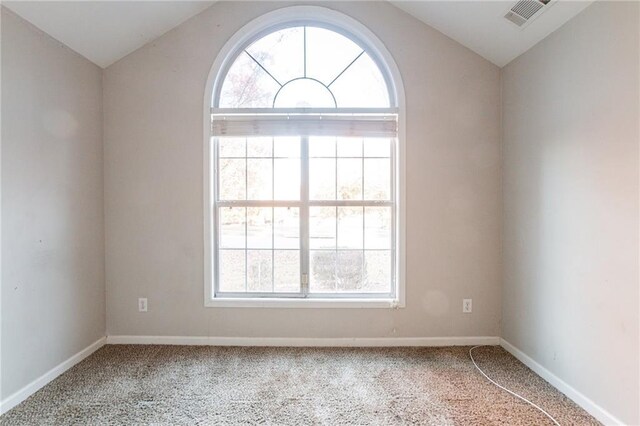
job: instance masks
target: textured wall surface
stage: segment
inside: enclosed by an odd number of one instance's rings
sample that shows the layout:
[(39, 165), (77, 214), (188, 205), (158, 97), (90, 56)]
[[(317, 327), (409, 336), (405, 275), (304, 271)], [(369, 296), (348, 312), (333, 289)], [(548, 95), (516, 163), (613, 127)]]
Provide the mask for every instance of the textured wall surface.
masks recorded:
[[(407, 220), (406, 267), (406, 309), (330, 309), (204, 308), (203, 189), (203, 104), (206, 81), (217, 54), (226, 41), (245, 24), (264, 13), (293, 3), (220, 2), (144, 47), (107, 68), (104, 73), (107, 318), (109, 335), (149, 335), (273, 337), (398, 337), (499, 335), (501, 304), (501, 222), (500, 71), (496, 66), (393, 6), (383, 2), (329, 2), (324, 5), (350, 15), (376, 33), (394, 57), (404, 80), (407, 112), (406, 167)], [(474, 298), (474, 314), (462, 315), (462, 298)], [(137, 311), (137, 297), (148, 297), (149, 312), (142, 314)]]
[(507, 66), (503, 71), (504, 175), (504, 252), (503, 337), (553, 373), (626, 424), (639, 424), (639, 281), (638, 195), (639, 191), (639, 24), (640, 4), (636, 2), (597, 2), (531, 50)]
[(2, 15), (2, 345), (2, 400), (105, 335), (102, 108), (102, 70), (3, 8)]

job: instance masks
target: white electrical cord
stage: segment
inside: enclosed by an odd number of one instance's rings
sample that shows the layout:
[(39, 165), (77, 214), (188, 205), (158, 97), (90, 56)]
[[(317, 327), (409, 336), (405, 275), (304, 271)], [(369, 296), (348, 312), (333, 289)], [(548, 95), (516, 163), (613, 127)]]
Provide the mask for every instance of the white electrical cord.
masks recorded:
[(537, 409), (548, 417), (555, 425), (560, 426), (559, 422), (546, 411), (539, 406), (518, 394), (510, 390), (499, 384), (493, 380), (482, 371), (475, 361), (472, 354), (473, 349), (475, 349), (482, 346), (482, 345), (472, 347), (469, 351), (469, 354), (472, 361), (477, 370), (489, 381), (496, 386), (512, 395), (529, 404)]

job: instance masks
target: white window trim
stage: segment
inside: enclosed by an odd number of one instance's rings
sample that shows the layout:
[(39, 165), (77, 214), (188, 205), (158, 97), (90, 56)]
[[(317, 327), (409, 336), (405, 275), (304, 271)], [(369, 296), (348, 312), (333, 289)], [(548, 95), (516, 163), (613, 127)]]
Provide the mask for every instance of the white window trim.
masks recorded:
[[(405, 306), (406, 254), (405, 246), (406, 236), (406, 153), (405, 96), (400, 72), (392, 56), (381, 41), (365, 26), (351, 17), (327, 8), (316, 6), (294, 6), (278, 9), (257, 18), (244, 26), (231, 37), (219, 52), (208, 77), (204, 98), (203, 118), (204, 148), (203, 154), (204, 176), (203, 182), (204, 194), (204, 307), (240, 307), (253, 308), (258, 307), (281, 308), (401, 308)], [(347, 298), (343, 299), (269, 298), (213, 298), (213, 252), (214, 242), (212, 214), (213, 202), (213, 175), (212, 171), (213, 153), (210, 148), (211, 128), (211, 101), (215, 90), (219, 88), (224, 75), (220, 72), (228, 67), (238, 49), (267, 31), (272, 31), (280, 25), (289, 25), (296, 23), (319, 22), (338, 32), (343, 32), (342, 28), (348, 28), (350, 33), (359, 42), (373, 50), (381, 61), (376, 61), (386, 79), (387, 84), (395, 98), (390, 100), (398, 112), (398, 128), (396, 162), (396, 254), (395, 258), (396, 286), (394, 299), (369, 299)]]

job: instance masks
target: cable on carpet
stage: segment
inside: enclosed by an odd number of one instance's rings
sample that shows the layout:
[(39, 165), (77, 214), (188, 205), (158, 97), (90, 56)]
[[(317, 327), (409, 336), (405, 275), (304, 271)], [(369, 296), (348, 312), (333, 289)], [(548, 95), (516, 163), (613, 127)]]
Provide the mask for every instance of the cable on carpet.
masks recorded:
[(556, 426), (561, 426), (559, 422), (552, 416), (546, 411), (539, 406), (520, 395), (514, 392), (499, 384), (490, 378), (477, 364), (472, 355), (472, 351), (477, 348), (484, 345), (473, 346), (469, 351), (469, 355), (474, 365), (479, 372), (490, 382), (499, 388), (503, 390), (525, 402), (532, 406), (541, 412), (549, 418)]

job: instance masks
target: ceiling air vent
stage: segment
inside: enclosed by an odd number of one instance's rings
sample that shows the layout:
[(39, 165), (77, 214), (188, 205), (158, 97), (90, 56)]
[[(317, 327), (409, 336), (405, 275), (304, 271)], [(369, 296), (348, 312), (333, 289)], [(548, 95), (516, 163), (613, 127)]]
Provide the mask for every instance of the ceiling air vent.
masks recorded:
[(540, 15), (545, 7), (551, 0), (520, 0), (510, 9), (504, 17), (508, 20), (520, 27), (522, 27)]

